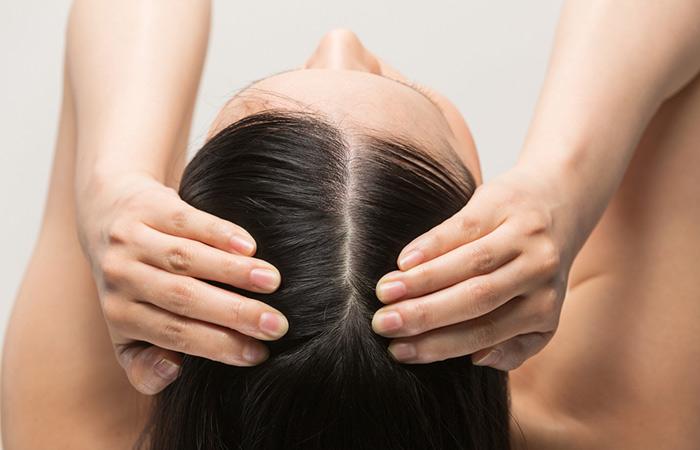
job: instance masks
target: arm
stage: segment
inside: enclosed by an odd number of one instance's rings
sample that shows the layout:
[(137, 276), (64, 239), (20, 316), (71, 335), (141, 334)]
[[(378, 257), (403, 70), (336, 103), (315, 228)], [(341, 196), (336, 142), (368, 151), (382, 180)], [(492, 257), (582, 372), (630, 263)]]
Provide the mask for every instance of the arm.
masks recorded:
[[(174, 208), (193, 220), (195, 228), (218, 230), (225, 240), (236, 226), (191, 209), (163, 184), (176, 185), (184, 154), (187, 132), (206, 42), (209, 3), (205, 1), (75, 1), (69, 23), (61, 114), (50, 183), (40, 234), (15, 302), (3, 353), (2, 398), (3, 442), (8, 449), (130, 448), (148, 418), (150, 399), (136, 392), (129, 383), (148, 395), (161, 389), (169, 382), (157, 368), (163, 358), (178, 360), (178, 345), (189, 345), (191, 352), (240, 363), (240, 348), (249, 340), (236, 330), (264, 310), (244, 299), (210, 290), (197, 292), (196, 304), (188, 309), (192, 315), (207, 307), (225, 326), (201, 323), (197, 329), (189, 328), (190, 320), (149, 304), (168, 292), (139, 293), (135, 288), (156, 286), (162, 278), (190, 279), (140, 261), (149, 255), (159, 256), (153, 245), (183, 232), (152, 234), (145, 242), (141, 233), (122, 233), (123, 242), (116, 242), (114, 222), (144, 229), (143, 214), (164, 215)], [(210, 266), (238, 267), (225, 275), (231, 284), (238, 271), (247, 277), (253, 259), (208, 247), (200, 256), (211, 256), (206, 267), (191, 266), (202, 274), (224, 278)], [(171, 335), (168, 350), (146, 344), (138, 332), (152, 332), (154, 341)], [(183, 333), (191, 332), (189, 341), (173, 332), (173, 322)], [(190, 252), (196, 242), (179, 243), (178, 248)], [(144, 309), (166, 319), (156, 324)], [(78, 234), (92, 262), (92, 268), (82, 251)], [(113, 265), (104, 277), (105, 257)], [(114, 357), (115, 348), (129, 379)], [(238, 319), (229, 312), (242, 305)], [(106, 243), (101, 241), (102, 233), (113, 236)], [(224, 304), (225, 312), (215, 309)]]
[[(210, 0), (76, 0), (72, 11), (67, 36), (68, 72), (75, 97), (77, 136), (75, 184), (78, 236), (91, 265), (101, 304), (118, 359), (137, 390), (150, 394), (158, 392), (177, 376), (181, 352), (237, 365), (252, 365), (266, 359), (267, 349), (258, 339), (273, 340), (286, 333), (287, 320), (277, 311), (263, 303), (212, 286), (200, 279), (214, 280), (257, 292), (274, 292), (280, 281), (279, 271), (266, 262), (252, 258), (256, 242), (240, 227), (190, 207), (170, 188), (177, 185), (185, 155), (184, 150), (208, 39), (210, 12)], [(271, 319), (259, 320), (264, 312), (271, 313)]]
[(566, 190), (571, 210), (579, 210), (575, 249), (580, 247), (600, 217), (620, 182), (640, 138), (648, 123), (661, 104), (688, 83), (700, 70), (700, 2), (688, 0), (637, 2), (633, 0), (618, 1), (600, 0), (593, 1), (573, 0), (566, 3), (562, 13), (545, 82), (525, 144), (518, 163), (535, 171), (545, 170)]
[(208, 42), (210, 5), (209, 0), (180, 0), (165, 2), (157, 0), (136, 1), (76, 0), (73, 5), (69, 21), (67, 37), (68, 68), (75, 95), (78, 130), (76, 189), (79, 198), (92, 187), (98, 187), (112, 178), (126, 173), (141, 172), (160, 182), (174, 184), (177, 176), (177, 165), (182, 163), (195, 99)]
[[(397, 260), (401, 271), (389, 273), (377, 285), (378, 298), (389, 305), (379, 310), (372, 323), (378, 333), (395, 338), (389, 349), (398, 359), (407, 362), (426, 362), (469, 354), (476, 363), (510, 371), (543, 348), (556, 330), (571, 264), (617, 189), (640, 137), (659, 105), (688, 83), (700, 71), (700, 4), (694, 0), (656, 1), (569, 0), (563, 10), (545, 83), (519, 162), (513, 169), (478, 188), (473, 198), (458, 214), (406, 246)], [(390, 311), (398, 312), (404, 325), (388, 332), (382, 321)]]

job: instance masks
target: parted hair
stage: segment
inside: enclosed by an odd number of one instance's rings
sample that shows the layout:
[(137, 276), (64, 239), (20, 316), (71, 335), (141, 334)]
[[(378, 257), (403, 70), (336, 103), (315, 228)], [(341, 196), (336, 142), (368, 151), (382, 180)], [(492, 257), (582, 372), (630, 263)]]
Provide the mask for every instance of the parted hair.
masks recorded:
[(439, 161), (425, 152), (425, 146), (404, 137), (369, 130), (364, 134), (345, 131), (317, 114), (272, 110), (251, 115), (226, 127), (206, 143), (186, 167), (179, 191), (182, 199), (197, 208), (243, 226), (258, 242), (257, 257), (276, 265), (283, 277), (279, 289), (271, 294), (257, 294), (212, 281), (217, 286), (263, 301), (284, 313), (290, 324), (287, 335), (269, 344), (270, 358), (256, 367), (238, 367), (185, 355), (179, 378), (157, 396), (151, 418), (140, 446), (152, 450), (344, 450), (388, 450), (509, 449), (507, 375), (492, 368), (474, 366), (468, 356), (426, 364), (403, 364), (393, 360), (387, 350), (389, 340), (372, 332), (371, 317), (382, 305), (376, 297), (375, 286), (381, 275), (396, 269), (397, 254), (408, 242), (457, 212), (469, 200), (476, 186), (472, 176), (456, 157)]

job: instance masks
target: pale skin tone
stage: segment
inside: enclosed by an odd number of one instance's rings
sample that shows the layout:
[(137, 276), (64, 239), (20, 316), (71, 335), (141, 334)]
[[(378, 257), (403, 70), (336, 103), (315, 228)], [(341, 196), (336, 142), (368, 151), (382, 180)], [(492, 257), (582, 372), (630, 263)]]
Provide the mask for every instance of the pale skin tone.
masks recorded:
[[(287, 320), (272, 308), (254, 300), (218, 289), (194, 278), (204, 278), (225, 282), (244, 289), (271, 293), (280, 283), (280, 273), (272, 266), (253, 257), (256, 244), (244, 229), (195, 210), (182, 202), (168, 186), (175, 186), (183, 161), (182, 152), (207, 39), (209, 3), (180, 0), (168, 15), (157, 14), (158, 2), (90, 2), (86, 0), (75, 2), (68, 32), (67, 75), (75, 91), (77, 134), (75, 190), (80, 242), (89, 261), (116, 356), (134, 387), (143, 393), (156, 394), (176, 377), (181, 351), (235, 365), (257, 364), (267, 357), (267, 347), (260, 341), (278, 338), (287, 331)], [(400, 355), (408, 341), (401, 339), (388, 348), (395, 357), (406, 362), (424, 362), (477, 352), (492, 343), (481, 340), (481, 331), (460, 328), (460, 323), (476, 318), (505, 302), (504, 297), (517, 295), (516, 284), (533, 291), (524, 309), (514, 312), (505, 330), (510, 337), (525, 333), (524, 342), (541, 347), (552, 331), (559, 310), (550, 308), (547, 323), (529, 320), (538, 298), (549, 294), (551, 276), (567, 268), (556, 264), (546, 231), (537, 239), (505, 251), (522, 252), (525, 256), (496, 274), (501, 283), (495, 286), (497, 297), (486, 303), (481, 297), (494, 297), (479, 280), (448, 292), (439, 288), (499, 267), (489, 266), (478, 248), (465, 248), (457, 257), (470, 261), (469, 270), (433, 278), (429, 265), (416, 269), (403, 280), (387, 279), (377, 287), (377, 295), (386, 302), (396, 300), (396, 289), (385, 289), (402, 283), (407, 286), (403, 295), (419, 295), (437, 291), (435, 296), (397, 306), (406, 326), (401, 330), (388, 330), (380, 312), (373, 324), (378, 333), (413, 337), (412, 342), (420, 345), (417, 360)], [(339, 51), (332, 46), (313, 55), (305, 65), (358, 70), (403, 82), (407, 81), (358, 43), (350, 43)], [(449, 140), (480, 182), (476, 152), (463, 150), (472, 144), (468, 129), (456, 108), (441, 95), (431, 91), (425, 93), (434, 101), (429, 119)], [(530, 211), (488, 239), (512, 238), (514, 243), (533, 228)], [(503, 283), (518, 267), (528, 267), (521, 277)], [(472, 297), (471, 304), (484, 303), (486, 307), (462, 307), (464, 295)], [(463, 343), (452, 348), (443, 344), (444, 340)], [(436, 266), (452, 264), (453, 254)], [(401, 258), (400, 267), (407, 268), (405, 258)], [(432, 318), (422, 312), (435, 311)], [(440, 327), (444, 330), (425, 333)]]
[[(690, 84), (698, 69), (698, 40), (691, 2), (678, 2), (678, 8), (655, 10), (655, 2), (630, 12), (624, 2), (593, 8), (583, 20), (579, 10), (587, 5), (571, 2), (562, 19), (565, 38), (559, 38), (544, 90), (519, 167), (482, 187), (460, 215), (435, 230), (432, 236), (457, 236), (462, 240), (435, 239), (441, 245), (420, 247), (424, 259), (448, 264), (450, 253), (475, 252), (476, 243), (505, 228), (521, 246), (509, 263), (488, 271), (501, 254), (494, 250), (479, 269), (462, 263), (460, 275), (434, 268), (429, 292), (444, 282), (453, 286), (435, 294), (422, 292), (418, 280), (430, 261), (408, 270), (411, 244), (398, 259), (405, 273), (388, 275), (383, 281), (403, 281), (407, 291), (397, 300), (389, 300), (378, 285), (378, 296), (400, 312), (405, 325), (394, 344), (415, 344), (419, 361), (473, 353), (486, 358), (490, 347), (502, 350), (494, 366), (513, 367), (542, 347), (556, 327), (570, 263), (612, 195), (614, 199), (574, 265), (560, 332), (548, 348), (512, 375), (514, 414), (534, 448), (600, 448), (641, 448), (657, 439), (659, 448), (673, 436), (673, 448), (691, 448), (697, 437), (698, 385), (687, 382), (700, 360), (693, 327), (698, 315), (697, 286), (690, 269), (700, 253), (698, 240), (689, 224), (698, 223), (697, 186), (691, 169), (698, 167), (697, 134), (691, 125), (700, 119), (697, 82)], [(139, 406), (147, 403), (127, 385), (108, 350), (112, 344), (104, 328), (96, 327), (100, 313), (88, 266), (75, 239), (65, 238), (76, 234), (70, 180), (76, 178), (74, 93), (67, 82), (51, 191), (41, 237), (21, 291), (8, 338), (3, 401), (13, 414), (2, 414), (16, 448), (42, 448), (71, 439), (65, 448), (92, 448), (96, 438), (107, 439), (103, 448), (123, 448), (140, 426)], [(500, 296), (491, 293), (483, 310), (463, 309), (463, 321), (449, 325), (435, 312), (433, 326), (416, 304), (431, 302), (447, 316), (454, 316), (450, 299), (474, 290), (474, 270), (493, 275), (520, 259), (521, 268), (541, 263), (527, 278), (533, 282), (517, 298), (498, 305), (509, 293), (503, 283)], [(406, 89), (399, 96), (425, 112), (425, 119), (459, 137), (449, 119), (440, 118), (433, 105), (405, 87), (378, 76), (365, 79), (358, 95), (381, 82), (382, 89)], [(304, 95), (303, 77), (313, 77), (315, 71), (294, 72), (265, 80), (256, 88), (273, 90), (314, 105), (314, 99), (293, 97)], [(672, 26), (676, 33), (651, 37), (646, 54), (634, 57), (641, 34), (632, 31), (651, 21)], [(483, 218), (476, 227), (467, 213), (480, 197), (506, 217)], [(358, 125), (376, 104), (357, 117), (348, 117), (340, 99), (316, 106)], [(595, 26), (598, 34), (603, 17), (617, 24), (599, 38), (607, 45), (595, 44), (585, 26)], [(141, 347), (141, 373), (148, 375), (148, 361), (160, 361), (158, 347)], [(478, 175), (475, 152), (453, 146), (467, 166)], [(600, 320), (613, 314), (632, 315), (621, 341), (619, 323)], [(572, 54), (586, 62), (581, 67), (607, 67), (607, 72), (570, 69)], [(31, 423), (38, 417), (56, 426), (37, 436)], [(88, 432), (67, 436), (60, 431), (79, 422)], [(639, 149), (619, 191), (615, 191), (635, 149)], [(79, 332), (67, 336), (60, 323), (72, 323)], [(377, 74), (349, 75), (347, 85)], [(244, 334), (238, 330), (229, 341), (235, 349)], [(41, 407), (30, 401), (32, 394), (47, 399)], [(573, 100), (558, 92), (586, 92)], [(221, 114), (238, 114), (233, 101)], [(338, 51), (326, 63), (338, 69)], [(55, 292), (68, 300), (56, 309)], [(678, 95), (657, 112), (658, 105), (680, 90)], [(47, 330), (46, 336), (29, 334), (28, 329)], [(469, 330), (486, 329), (470, 341)], [(23, 369), (23, 379), (6, 375)], [(74, 267), (75, 276), (57, 268)], [(459, 223), (462, 233), (448, 231)], [(620, 29), (619, 22), (627, 23), (631, 30)], [(565, 246), (562, 237), (574, 235)]]

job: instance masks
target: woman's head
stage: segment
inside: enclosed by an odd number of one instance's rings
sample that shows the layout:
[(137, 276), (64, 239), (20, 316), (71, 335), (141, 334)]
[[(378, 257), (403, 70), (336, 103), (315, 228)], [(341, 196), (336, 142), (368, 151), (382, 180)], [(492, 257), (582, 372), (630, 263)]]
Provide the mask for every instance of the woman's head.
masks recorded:
[[(299, 99), (290, 90), (315, 90), (306, 83), (304, 88), (288, 78), (282, 91), (256, 91), (255, 108), (241, 102), (234, 123), (223, 124), (221, 114), (214, 134), (186, 168), (179, 191), (183, 199), (196, 207), (242, 226), (258, 241), (257, 257), (276, 265), (283, 278), (279, 289), (272, 294), (240, 293), (267, 303), (284, 313), (290, 324), (287, 335), (269, 344), (270, 358), (256, 367), (236, 367), (190, 356), (184, 358), (180, 378), (158, 396), (148, 437), (153, 450), (240, 449), (508, 449), (508, 427), (506, 374), (489, 368), (473, 366), (468, 356), (429, 364), (404, 365), (393, 360), (387, 350), (388, 340), (372, 332), (372, 314), (382, 306), (374, 292), (380, 276), (395, 269), (398, 252), (412, 239), (454, 214), (468, 201), (475, 187), (474, 179), (455, 152), (450, 138), (418, 118), (430, 109), (399, 112), (391, 119), (368, 115), (370, 110), (391, 104), (393, 96), (387, 91), (357, 99), (357, 106), (326, 106), (324, 98), (350, 92), (348, 76), (315, 71), (304, 83), (318, 76), (318, 103), (310, 92)], [(327, 91), (335, 82), (337, 93)]]

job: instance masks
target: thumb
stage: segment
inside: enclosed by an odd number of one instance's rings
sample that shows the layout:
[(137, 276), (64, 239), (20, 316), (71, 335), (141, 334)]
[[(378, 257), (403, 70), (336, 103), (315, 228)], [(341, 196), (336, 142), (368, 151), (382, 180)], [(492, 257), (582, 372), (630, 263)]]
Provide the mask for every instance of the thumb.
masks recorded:
[(117, 358), (124, 369), (130, 382), (135, 389), (143, 394), (154, 395), (161, 391), (175, 380), (179, 374), (182, 358), (179, 353), (148, 344), (141, 343), (129, 345), (117, 350)]

